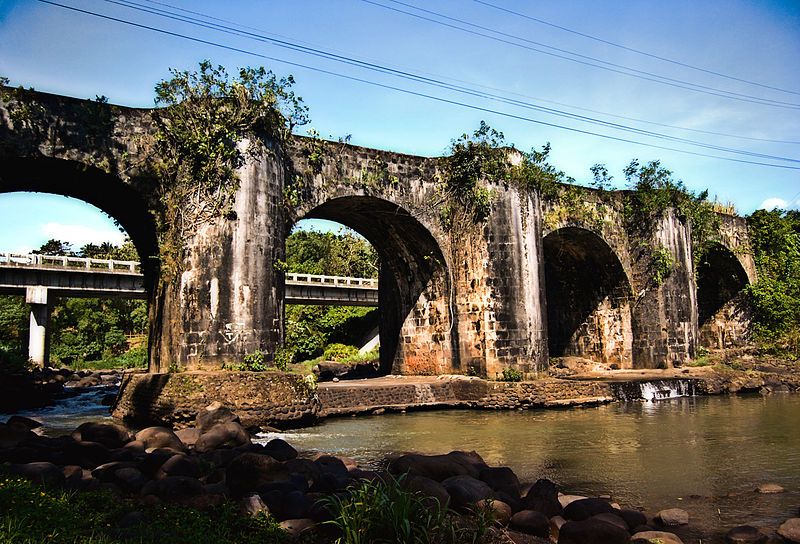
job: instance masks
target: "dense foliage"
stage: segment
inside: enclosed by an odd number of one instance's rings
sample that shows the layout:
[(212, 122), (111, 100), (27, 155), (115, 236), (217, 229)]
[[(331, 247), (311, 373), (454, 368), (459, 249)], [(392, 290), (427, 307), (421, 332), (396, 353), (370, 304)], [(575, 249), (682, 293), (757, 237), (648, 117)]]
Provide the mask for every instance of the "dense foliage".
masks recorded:
[[(687, 189), (682, 180), (675, 179), (672, 172), (661, 165), (660, 161), (652, 161), (642, 165), (634, 158), (623, 171), (630, 189), (626, 196), (625, 209), (626, 218), (631, 226), (647, 226), (660, 217), (669, 209), (675, 209), (680, 219), (690, 223), (696, 263), (700, 259), (708, 243), (716, 237), (721, 221), (713, 205), (708, 199), (707, 189), (698, 194)], [(596, 182), (608, 176), (601, 164), (593, 167)]]
[(758, 274), (758, 281), (749, 287), (753, 313), (753, 330), (756, 340), (768, 350), (796, 357), (800, 356), (800, 211), (758, 210), (748, 217), (748, 223), (752, 248)]
[[(365, 307), (288, 305), (286, 309), (286, 330), (284, 347), (291, 362), (307, 360), (320, 356), (328, 344), (337, 343), (356, 346), (378, 323), (377, 309)], [(335, 233), (297, 230), (288, 237), (286, 242), (287, 268), (289, 272), (375, 278), (378, 274), (379, 260), (374, 248), (363, 238), (348, 232)]]
[[(214, 68), (209, 61), (202, 61), (197, 72), (172, 70), (172, 78), (161, 82), (156, 87), (155, 135), (153, 144), (156, 188), (162, 234), (162, 257), (167, 261), (161, 265), (165, 271), (176, 272), (180, 267), (181, 249), (185, 238), (194, 234), (198, 226), (214, 218), (232, 214), (234, 195), (238, 185), (237, 169), (243, 165), (247, 154), (260, 147), (269, 148), (272, 141), (281, 141), (289, 135), (293, 127), (308, 122), (307, 109), (292, 90), (293, 77), (279, 78), (263, 68), (241, 68), (237, 77), (231, 78), (222, 66)], [(242, 147), (242, 142), (249, 142), (249, 148)]]
[[(277, 543), (290, 541), (288, 536), (271, 517), (263, 515), (252, 517), (242, 515), (232, 502), (202, 512), (183, 506), (162, 504), (151, 506), (126, 501), (105, 492), (73, 492), (56, 489), (43, 489), (28, 481), (0, 474), (0, 542), (27, 544), (50, 542), (100, 544), (131, 542), (159, 544), (163, 542), (193, 544), (200, 542), (229, 543)], [(125, 514), (139, 511), (143, 517), (142, 522), (126, 529), (117, 526)]]
[[(143, 343), (148, 327), (147, 302), (138, 300), (86, 298), (63, 298), (52, 301), (52, 306), (49, 327), (50, 335), (50, 360), (53, 365), (79, 367), (141, 367), (147, 363), (146, 347)], [(23, 369), (27, 361), (27, 345), (29, 310), (22, 296), (0, 296), (0, 366), (6, 371)], [(35, 253), (54, 255), (69, 255), (102, 259), (139, 260), (135, 249), (130, 241), (120, 246), (109, 243), (84, 245), (79, 251), (73, 251), (70, 244), (57, 240), (48, 240)], [(132, 345), (130, 341), (132, 337), (137, 341)]]

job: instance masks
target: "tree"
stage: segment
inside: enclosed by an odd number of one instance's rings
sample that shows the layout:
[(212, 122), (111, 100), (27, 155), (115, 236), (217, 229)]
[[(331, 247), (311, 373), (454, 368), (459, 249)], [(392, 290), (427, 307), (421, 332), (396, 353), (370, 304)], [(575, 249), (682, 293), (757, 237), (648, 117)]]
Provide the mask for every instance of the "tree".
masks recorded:
[(33, 251), (32, 253), (36, 254), (60, 256), (73, 256), (76, 254), (72, 249), (71, 243), (55, 239), (51, 239), (41, 245), (39, 249)]

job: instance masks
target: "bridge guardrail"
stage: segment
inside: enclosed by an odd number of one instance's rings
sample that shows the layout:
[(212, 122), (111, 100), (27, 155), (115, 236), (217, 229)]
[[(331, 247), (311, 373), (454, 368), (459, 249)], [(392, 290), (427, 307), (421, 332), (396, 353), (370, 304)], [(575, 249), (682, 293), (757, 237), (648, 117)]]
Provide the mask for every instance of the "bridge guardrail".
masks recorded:
[(285, 284), (304, 285), (314, 285), (340, 287), (354, 287), (368, 289), (378, 289), (378, 280), (373, 278), (359, 278), (321, 275), (290, 273), (286, 273), (285, 280)]
[(101, 271), (105, 270), (119, 272), (140, 273), (140, 263), (136, 261), (129, 261), (87, 258), (70, 256), (60, 256), (4, 252), (0, 252), (0, 265), (24, 267), (40, 267), (71, 270), (81, 269), (86, 270)]

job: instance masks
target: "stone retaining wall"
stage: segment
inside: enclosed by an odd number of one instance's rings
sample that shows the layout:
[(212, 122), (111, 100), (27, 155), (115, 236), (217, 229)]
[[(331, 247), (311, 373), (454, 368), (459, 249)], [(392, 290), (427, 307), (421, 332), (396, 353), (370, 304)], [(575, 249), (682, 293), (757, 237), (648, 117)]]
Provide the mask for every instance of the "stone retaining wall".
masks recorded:
[(299, 375), (276, 372), (189, 372), (158, 374), (126, 374), (123, 379), (119, 396), (111, 415), (136, 425), (162, 424), (178, 428), (193, 422), (198, 412), (215, 401), (221, 401), (239, 416), (244, 426), (271, 426), (284, 427), (299, 426), (310, 423), (318, 416), (319, 404), (315, 389)]

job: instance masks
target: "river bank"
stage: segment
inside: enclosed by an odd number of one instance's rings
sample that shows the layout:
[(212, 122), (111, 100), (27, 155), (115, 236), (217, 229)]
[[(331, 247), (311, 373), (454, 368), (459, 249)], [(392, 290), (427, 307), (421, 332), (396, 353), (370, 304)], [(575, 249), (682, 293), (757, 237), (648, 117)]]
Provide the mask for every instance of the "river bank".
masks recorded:
[(159, 424), (178, 427), (190, 424), (202, 408), (215, 401), (223, 402), (239, 414), (245, 426), (300, 427), (331, 417), (415, 410), (445, 409), (516, 410), (594, 405), (618, 401), (661, 399), (689, 394), (710, 395), (756, 392), (765, 394), (800, 391), (800, 376), (795, 363), (779, 365), (773, 360), (749, 359), (734, 364), (664, 370), (614, 370), (574, 372), (569, 375), (547, 376), (531, 381), (505, 382), (458, 375), (430, 376), (397, 376), (316, 383), (300, 375), (275, 372), (185, 372), (169, 374), (125, 374), (113, 413), (114, 417), (139, 426)]

